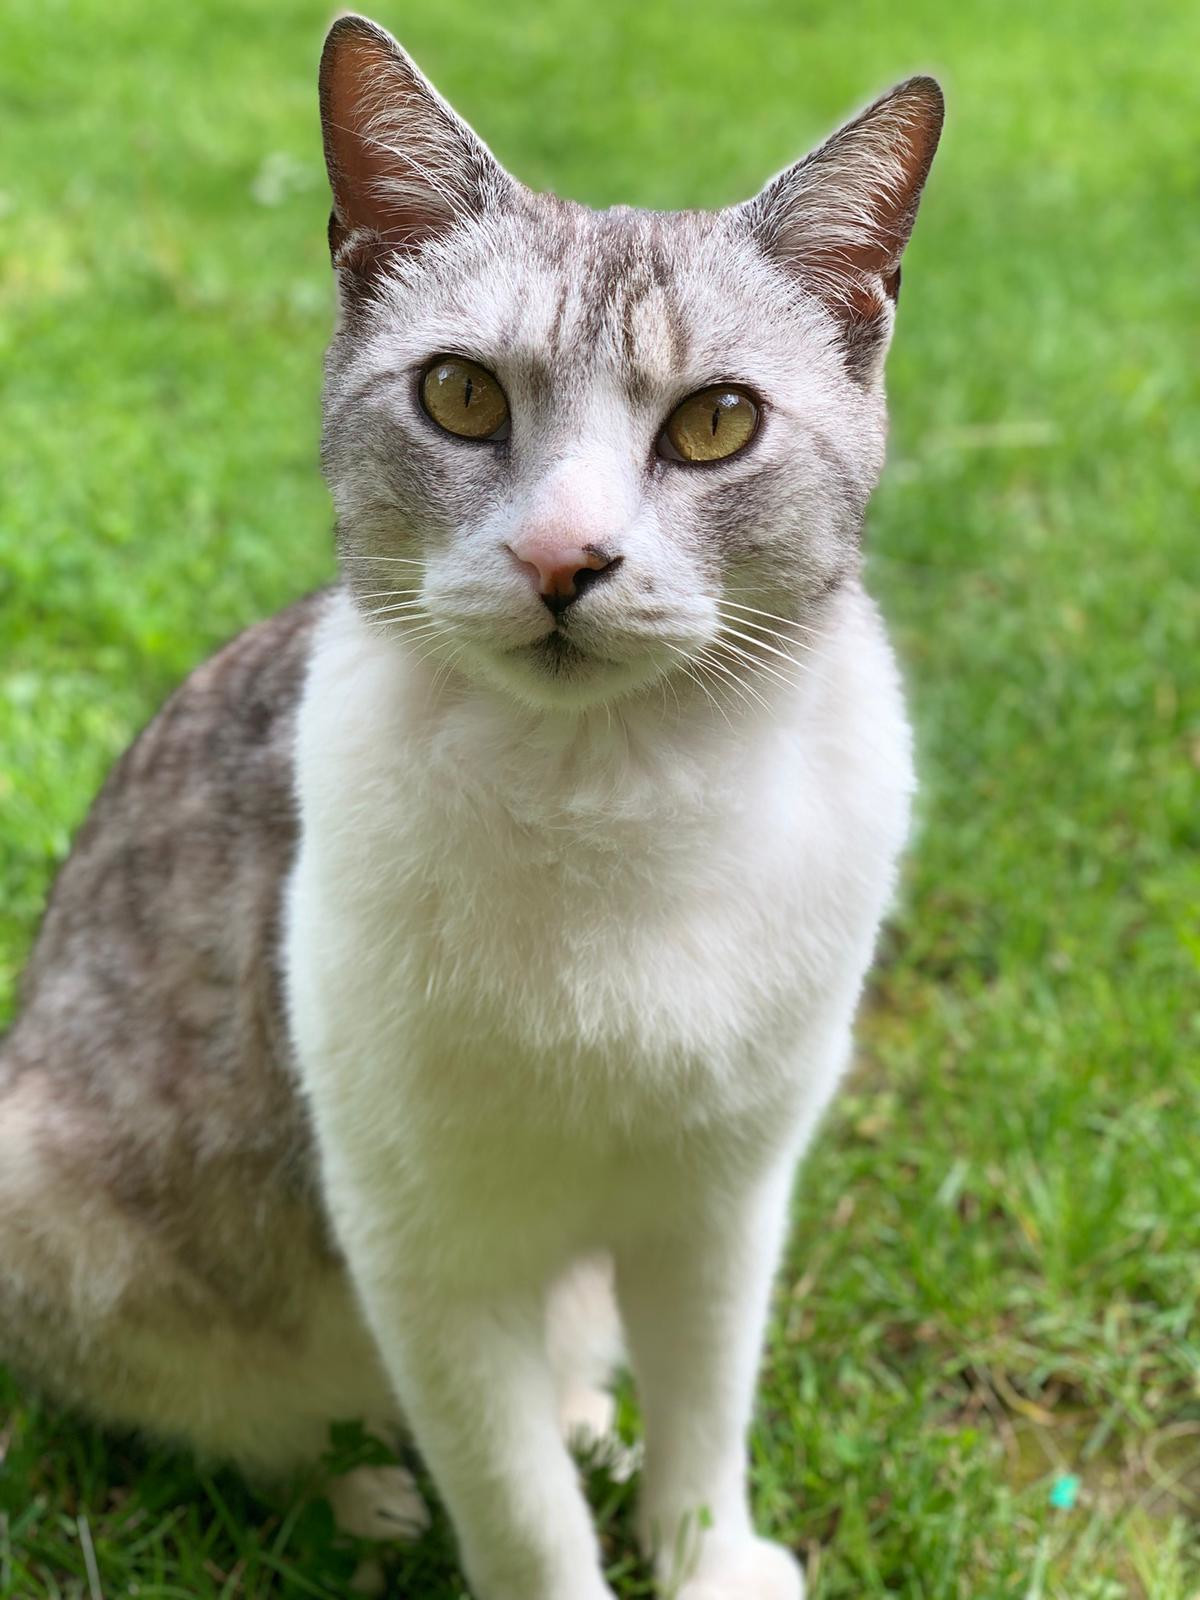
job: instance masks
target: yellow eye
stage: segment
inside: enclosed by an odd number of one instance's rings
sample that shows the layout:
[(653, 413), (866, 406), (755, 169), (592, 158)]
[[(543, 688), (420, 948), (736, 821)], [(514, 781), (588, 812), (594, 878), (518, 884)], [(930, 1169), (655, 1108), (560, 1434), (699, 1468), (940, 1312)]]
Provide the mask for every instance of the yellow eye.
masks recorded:
[(424, 374), (421, 385), (421, 398), (427, 414), (441, 427), (453, 435), (471, 440), (485, 440), (508, 435), (509, 405), (497, 379), (484, 368), (464, 358), (448, 356), (436, 359)]
[(731, 456), (743, 448), (753, 436), (757, 428), (759, 416), (758, 407), (746, 393), (728, 386), (716, 385), (695, 393), (680, 404), (667, 421), (664, 432), (666, 440), (681, 459), (691, 462), (713, 461)]

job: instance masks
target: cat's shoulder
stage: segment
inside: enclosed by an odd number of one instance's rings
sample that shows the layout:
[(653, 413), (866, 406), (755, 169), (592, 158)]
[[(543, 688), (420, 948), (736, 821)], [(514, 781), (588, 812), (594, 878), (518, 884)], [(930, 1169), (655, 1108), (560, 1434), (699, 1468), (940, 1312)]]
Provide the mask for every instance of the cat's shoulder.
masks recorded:
[(165, 886), (193, 905), (227, 903), (233, 883), (252, 875), (266, 880), (280, 875), (290, 859), (297, 829), (294, 790), (295, 726), (315, 630), (327, 604), (328, 590), (309, 594), (269, 618), (249, 626), (197, 666), (165, 702), (113, 767), (75, 838), (70, 855), (56, 881), (25, 978), (26, 996), (36, 988), (39, 976), (63, 960), (77, 938), (88, 944), (100, 918), (111, 931), (128, 923), (159, 927)]
[(128, 786), (169, 786), (176, 780), (206, 787), (223, 784), (248, 796), (254, 787), (247, 779), (265, 777), (268, 768), (290, 767), (296, 712), (301, 698), (316, 629), (329, 603), (329, 588), (309, 593), (268, 618), (252, 623), (198, 664), (167, 700), (127, 750), (106, 787), (117, 792)]
[(172, 711), (202, 719), (210, 716), (214, 721), (244, 731), (246, 724), (263, 727), (267, 721), (292, 715), (301, 697), (309, 658), (320, 620), (328, 609), (334, 589), (327, 587), (311, 592), (268, 617), (245, 627), (200, 663), (163, 707), (156, 722)]

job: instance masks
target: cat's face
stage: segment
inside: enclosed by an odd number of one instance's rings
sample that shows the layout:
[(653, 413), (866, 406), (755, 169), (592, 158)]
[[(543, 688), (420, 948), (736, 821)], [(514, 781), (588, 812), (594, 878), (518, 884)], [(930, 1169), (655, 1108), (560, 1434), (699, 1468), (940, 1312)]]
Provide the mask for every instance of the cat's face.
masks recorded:
[[(924, 79), (856, 125), (869, 133), (857, 168), (832, 143), (746, 206), (719, 213), (592, 212), (518, 186), (442, 103), (388, 37), (355, 17), (335, 24), (323, 64), (323, 105), (335, 206), (331, 229), (344, 309), (328, 362), (323, 462), (336, 504), (343, 574), (364, 615), (401, 645), (541, 706), (579, 708), (671, 679), (767, 687), (797, 675), (805, 635), (830, 591), (857, 568), (862, 514), (882, 463), (884, 428), (880, 367), (890, 328), (895, 268), (935, 140), (941, 100)], [(883, 224), (869, 212), (866, 176), (895, 147)], [(830, 216), (830, 192), (841, 185), (844, 219)], [(913, 180), (896, 199), (905, 150)]]

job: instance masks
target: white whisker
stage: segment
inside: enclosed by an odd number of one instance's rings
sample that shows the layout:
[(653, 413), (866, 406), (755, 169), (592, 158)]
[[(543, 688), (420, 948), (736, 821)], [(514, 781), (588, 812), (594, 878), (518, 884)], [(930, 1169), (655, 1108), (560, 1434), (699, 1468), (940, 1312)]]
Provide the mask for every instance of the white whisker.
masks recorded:
[[(744, 633), (726, 624), (723, 629), (723, 633), (731, 635), (783, 659), (793, 666), (800, 667), (801, 663), (794, 657), (766, 641)], [(797, 648), (809, 649), (811, 653), (816, 653), (812, 648), (797, 644)]]
[(720, 714), (732, 733), (733, 728), (725, 709), (714, 696), (698, 674), (692, 668), (692, 659), (684, 649), (668, 643), (667, 647), (681, 659), (680, 671), (699, 688), (709, 702)]
[[(737, 660), (744, 662), (756, 672), (765, 673), (780, 683), (795, 690), (801, 687), (800, 681), (770, 663), (761, 660), (726, 638), (721, 638), (716, 647), (727, 652)], [(799, 663), (792, 663), (802, 677), (813, 675)]]
[(810, 634), (820, 636), (822, 631), (796, 619), (786, 618), (743, 603), (734, 601), (729, 598), (729, 593), (739, 593), (744, 591), (726, 591), (717, 601), (718, 606), (724, 604), (735, 610), (747, 612), (786, 624), (788, 627), (797, 628)]
[(733, 670), (717, 659), (709, 647), (698, 653), (695, 659), (704, 669), (718, 671), (730, 682), (741, 699), (748, 705), (755, 703), (762, 709), (769, 712), (770, 708), (767, 702), (761, 694), (737, 675)]
[(763, 634), (779, 639), (785, 643), (812, 652), (816, 649), (812, 644), (791, 638), (783, 629), (770, 627), (766, 624), (733, 612), (726, 602), (718, 601), (715, 607), (724, 620), (733, 622), (744, 627), (750, 627)]
[(424, 608), (420, 602), (412, 601), (399, 601), (375, 608), (362, 614), (368, 617), (376, 617), (388, 614), (395, 615), (415, 611), (423, 612)]
[(389, 608), (381, 608), (380, 612), (366, 615), (364, 619), (369, 627), (384, 632), (390, 637), (410, 641), (441, 633), (452, 634), (452, 630), (438, 619), (414, 620)]
[(675, 684), (673, 676), (669, 675), (665, 675), (660, 681), (664, 687), (664, 708), (665, 706), (665, 690), (669, 685), (674, 700), (676, 713), (677, 717), (682, 717), (682, 706), (679, 697), (678, 690)]
[(353, 560), (407, 564), (424, 568), (426, 564), (422, 559), (346, 552), (339, 554), (338, 559), (342, 561)]
[(415, 643), (422, 640), (434, 641), (441, 637), (453, 637), (453, 630), (441, 623), (434, 621), (430, 621), (414, 626), (402, 628), (397, 635), (409, 643)]
[(747, 692), (747, 686), (737, 679), (736, 675), (721, 667), (719, 663), (703, 654), (697, 657), (700, 672), (720, 671), (722, 680), (719, 687), (725, 698), (725, 702), (729, 704), (731, 694), (735, 694), (738, 700), (749, 709), (753, 710), (753, 702)]
[[(458, 661), (462, 656), (464, 647), (460, 644), (439, 666), (434, 675), (430, 688), (431, 696), (436, 695), (444, 680), (448, 680)], [(428, 650), (422, 654), (420, 660), (426, 660), (433, 650)]]

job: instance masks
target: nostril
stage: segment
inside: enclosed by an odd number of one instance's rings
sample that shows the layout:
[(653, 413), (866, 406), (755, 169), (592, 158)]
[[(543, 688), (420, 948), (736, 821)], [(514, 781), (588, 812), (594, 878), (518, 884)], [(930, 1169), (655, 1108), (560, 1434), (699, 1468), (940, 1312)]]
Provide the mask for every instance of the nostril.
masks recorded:
[(618, 570), (624, 559), (621, 555), (613, 556), (597, 545), (573, 545), (569, 539), (535, 535), (524, 537), (505, 545), (505, 549), (530, 582), (548, 608), (556, 615), (560, 614), (587, 588), (604, 576)]
[(582, 594), (603, 578), (615, 572), (625, 559), (621, 556), (611, 557), (595, 548), (587, 548), (587, 565), (565, 567), (552, 574), (545, 574), (546, 581), (541, 586), (540, 596), (547, 608), (557, 617), (577, 601)]
[(577, 593), (581, 593), (602, 579), (611, 576), (623, 564), (624, 556), (610, 557), (597, 550), (594, 554), (595, 559), (602, 564), (583, 566), (573, 574), (573, 584)]

